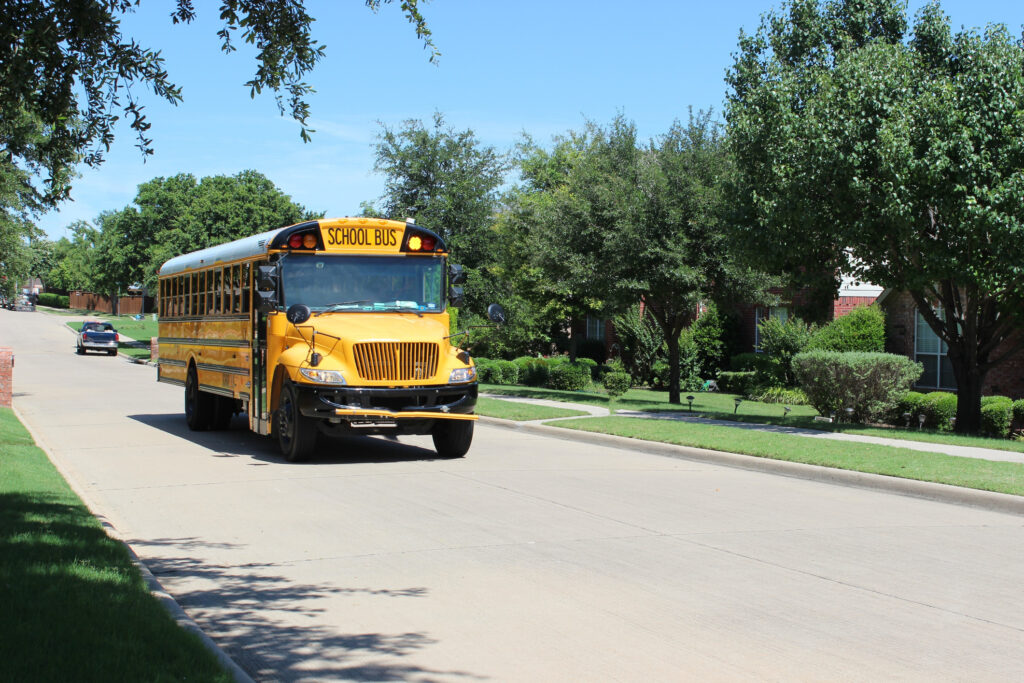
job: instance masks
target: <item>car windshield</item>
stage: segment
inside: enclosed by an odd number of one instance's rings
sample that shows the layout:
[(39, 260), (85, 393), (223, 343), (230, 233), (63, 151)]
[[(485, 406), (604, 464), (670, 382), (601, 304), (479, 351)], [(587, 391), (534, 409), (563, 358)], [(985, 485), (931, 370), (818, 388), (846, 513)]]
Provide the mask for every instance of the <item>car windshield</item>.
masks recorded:
[(304, 304), (314, 312), (341, 311), (371, 312), (384, 310), (393, 311), (404, 310), (430, 312), (438, 312), (444, 309), (443, 284), (444, 258), (439, 256), (343, 256), (292, 253), (282, 259), (282, 286), (285, 305)]

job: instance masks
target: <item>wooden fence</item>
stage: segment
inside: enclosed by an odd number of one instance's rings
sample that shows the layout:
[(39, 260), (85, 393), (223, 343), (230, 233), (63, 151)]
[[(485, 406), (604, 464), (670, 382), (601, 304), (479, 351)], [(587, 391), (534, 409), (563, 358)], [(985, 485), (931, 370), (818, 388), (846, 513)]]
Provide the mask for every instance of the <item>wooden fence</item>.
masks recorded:
[[(113, 314), (113, 306), (109, 297), (95, 293), (75, 290), (69, 294), (70, 308), (89, 310)], [(152, 308), (152, 298), (140, 295), (118, 296), (118, 313), (122, 315), (131, 315), (149, 312)]]

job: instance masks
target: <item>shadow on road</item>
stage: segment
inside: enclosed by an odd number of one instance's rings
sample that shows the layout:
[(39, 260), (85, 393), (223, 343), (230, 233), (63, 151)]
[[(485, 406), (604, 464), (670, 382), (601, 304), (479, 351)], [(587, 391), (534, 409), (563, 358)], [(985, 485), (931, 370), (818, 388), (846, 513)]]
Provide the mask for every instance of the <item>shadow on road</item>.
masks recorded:
[(186, 610), (242, 668), (257, 680), (287, 680), (313, 678), (317, 680), (430, 681), (441, 679), (483, 680), (487, 677), (461, 671), (442, 671), (416, 666), (401, 659), (436, 644), (436, 640), (421, 632), (385, 633), (346, 633), (343, 624), (327, 626), (313, 622), (313, 617), (325, 611), (316, 605), (324, 600), (341, 601), (381, 600), (381, 609), (388, 609), (393, 600), (413, 600), (429, 596), (425, 587), (386, 589), (295, 583), (277, 574), (274, 563), (253, 563), (236, 566), (201, 565), (189, 555), (203, 548), (230, 550), (230, 544), (208, 544), (196, 538), (131, 540), (132, 546), (146, 554), (146, 565)]
[[(244, 416), (235, 416), (227, 430), (198, 432), (189, 429), (182, 413), (164, 414), (135, 414), (128, 417), (141, 423), (216, 452), (215, 457), (247, 457), (253, 460), (253, 465), (266, 465), (286, 462), (281, 456), (275, 439), (256, 434), (248, 429)], [(440, 459), (434, 450), (391, 438), (363, 436), (341, 437), (328, 437), (321, 434), (314, 454), (305, 465), (332, 464), (384, 463), (431, 460)]]

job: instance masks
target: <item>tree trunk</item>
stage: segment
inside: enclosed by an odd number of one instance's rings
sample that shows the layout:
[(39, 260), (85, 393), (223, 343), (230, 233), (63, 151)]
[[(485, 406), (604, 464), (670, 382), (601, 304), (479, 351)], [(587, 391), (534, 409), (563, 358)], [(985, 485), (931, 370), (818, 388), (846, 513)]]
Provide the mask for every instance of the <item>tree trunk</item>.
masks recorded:
[(669, 359), (670, 380), (669, 389), (669, 402), (672, 404), (681, 404), (680, 377), (679, 378), (680, 364), (680, 360), (679, 355), (680, 351), (678, 335), (669, 334), (666, 342), (668, 347)]

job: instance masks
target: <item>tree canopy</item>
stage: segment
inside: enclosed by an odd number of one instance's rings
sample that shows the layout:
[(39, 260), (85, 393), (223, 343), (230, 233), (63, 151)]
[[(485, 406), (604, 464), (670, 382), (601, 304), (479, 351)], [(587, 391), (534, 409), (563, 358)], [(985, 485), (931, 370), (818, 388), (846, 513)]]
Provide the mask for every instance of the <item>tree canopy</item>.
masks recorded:
[(893, 0), (787, 0), (780, 11), (767, 14), (755, 35), (740, 35), (739, 51), (729, 75), (727, 120), (740, 175), (742, 241), (778, 271), (835, 277), (839, 270), (886, 287), (909, 292), (931, 328), (947, 345), (959, 392), (957, 430), (976, 431), (980, 423), (980, 390), (986, 373), (1020, 345), (1007, 344), (1024, 321), (1024, 115), (1024, 46), (1000, 25), (954, 33), (936, 1), (922, 8), (911, 29), (903, 3)]
[[(153, 151), (139, 90), (146, 90), (173, 105), (181, 100), (181, 90), (166, 70), (159, 50), (143, 46), (122, 33), (120, 18), (140, 5), (141, 0), (3, 0), (0, 4), (0, 126), (0, 179), (18, 181), (19, 208), (39, 209), (52, 206), (69, 196), (74, 167), (80, 163), (97, 166), (114, 140), (114, 123), (124, 116), (136, 134), (138, 147), (144, 155)], [(309, 140), (307, 95), (313, 90), (303, 79), (324, 55), (325, 47), (312, 37), (313, 18), (306, 10), (304, 0), (221, 0), (219, 10), (222, 27), (217, 34), (224, 52), (232, 52), (239, 38), (257, 48), (255, 75), (246, 83), (253, 97), (265, 90), (274, 92), (280, 109), (298, 122), (302, 139)], [(438, 54), (416, 0), (401, 0), (401, 9), (429, 50), (432, 62)], [(192, 0), (177, 0), (169, 19), (174, 23), (191, 22), (197, 14)], [(364, 0), (366, 6), (374, 11), (395, 0)]]

